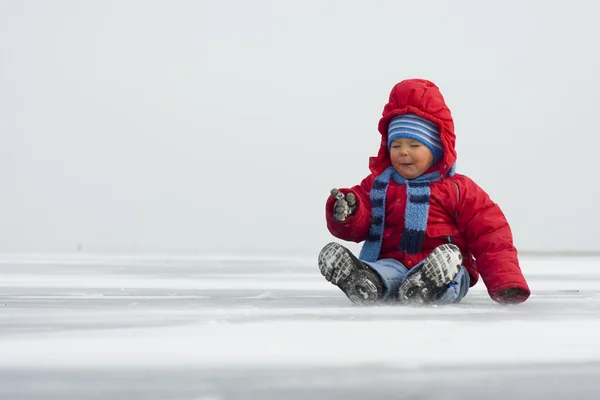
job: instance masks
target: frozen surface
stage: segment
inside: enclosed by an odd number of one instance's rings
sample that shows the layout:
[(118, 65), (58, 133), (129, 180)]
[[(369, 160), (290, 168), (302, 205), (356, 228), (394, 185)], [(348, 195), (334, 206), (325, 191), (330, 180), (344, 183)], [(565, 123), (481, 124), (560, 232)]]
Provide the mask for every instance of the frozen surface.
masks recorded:
[(353, 306), (338, 289), (320, 277), (314, 259), (264, 257), (74, 256), (0, 256), (0, 399), (307, 399), (358, 399), (381, 396), (397, 399), (598, 399), (600, 383), (600, 258), (522, 258), (522, 266), (534, 293), (527, 303), (507, 308), (493, 303), (480, 282), (459, 305), (431, 308)]

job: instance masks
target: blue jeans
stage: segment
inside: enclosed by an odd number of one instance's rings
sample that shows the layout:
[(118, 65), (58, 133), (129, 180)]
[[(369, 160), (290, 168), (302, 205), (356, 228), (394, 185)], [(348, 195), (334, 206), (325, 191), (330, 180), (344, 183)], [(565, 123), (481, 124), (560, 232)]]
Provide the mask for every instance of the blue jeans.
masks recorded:
[[(416, 272), (421, 267), (422, 262), (418, 264), (410, 270), (398, 261), (394, 259), (381, 259), (374, 262), (361, 261), (370, 266), (381, 277), (384, 287), (384, 294), (383, 299), (395, 296), (400, 286), (409, 275)], [(469, 275), (465, 268), (461, 267), (455, 279), (446, 289), (435, 302), (435, 304), (445, 304), (458, 303), (467, 294), (470, 283)]]

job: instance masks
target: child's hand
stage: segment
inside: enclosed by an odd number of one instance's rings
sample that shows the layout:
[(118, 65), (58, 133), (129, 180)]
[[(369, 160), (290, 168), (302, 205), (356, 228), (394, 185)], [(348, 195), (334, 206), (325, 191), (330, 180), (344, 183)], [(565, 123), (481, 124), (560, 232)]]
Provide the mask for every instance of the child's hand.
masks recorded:
[(334, 188), (330, 192), (337, 200), (334, 206), (334, 218), (339, 221), (343, 221), (356, 210), (356, 199), (354, 193), (348, 193), (345, 195), (336, 188)]
[(497, 301), (501, 304), (517, 304), (522, 302), (526, 300), (529, 296), (529, 292), (523, 289), (519, 288), (508, 288), (510, 289), (505, 289), (501, 291), (498, 295)]

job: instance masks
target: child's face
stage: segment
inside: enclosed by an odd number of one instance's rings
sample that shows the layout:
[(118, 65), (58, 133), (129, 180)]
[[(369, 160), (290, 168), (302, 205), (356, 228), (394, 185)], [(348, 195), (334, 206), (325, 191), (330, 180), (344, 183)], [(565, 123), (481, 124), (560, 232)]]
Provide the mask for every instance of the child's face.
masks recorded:
[(427, 147), (418, 141), (407, 138), (400, 138), (393, 141), (390, 148), (390, 157), (393, 168), (405, 179), (413, 179), (421, 175), (433, 165), (433, 154)]

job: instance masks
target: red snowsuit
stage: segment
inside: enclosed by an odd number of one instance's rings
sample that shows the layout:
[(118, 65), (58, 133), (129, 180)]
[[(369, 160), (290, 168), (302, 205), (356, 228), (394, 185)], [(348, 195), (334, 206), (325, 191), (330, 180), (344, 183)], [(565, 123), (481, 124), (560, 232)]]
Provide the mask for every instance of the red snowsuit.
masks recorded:
[(456, 159), (454, 124), (451, 114), (437, 86), (428, 80), (412, 79), (400, 82), (393, 88), (379, 124), (381, 143), (378, 155), (370, 158), (370, 174), (358, 185), (348, 189), (340, 189), (344, 193), (353, 192), (357, 199), (357, 207), (354, 213), (341, 222), (334, 219), (333, 214), (335, 198), (329, 197), (326, 204), (327, 227), (333, 236), (346, 241), (361, 242), (367, 238), (371, 217), (370, 191), (375, 178), (391, 165), (387, 144), (387, 131), (389, 122), (393, 117), (408, 113), (414, 113), (433, 122), (438, 126), (444, 150), (444, 157), (427, 172), (439, 170), (442, 177), (440, 181), (431, 183), (430, 205), (425, 238), (422, 250), (419, 254), (411, 255), (400, 251), (399, 244), (405, 223), (404, 216), (406, 205), (406, 186), (397, 184), (391, 179), (387, 192), (385, 224), (379, 258), (394, 258), (410, 269), (416, 265), (436, 247), (445, 243), (452, 242), (460, 248), (463, 255), (464, 265), (469, 273), (472, 286), (477, 282), (480, 274), (492, 300), (503, 302), (499, 295), (503, 290), (511, 288), (521, 289), (515, 302), (525, 301), (531, 293), (520, 269), (516, 250), (513, 244), (511, 229), (502, 211), (476, 183), (466, 176), (458, 174), (446, 176)]

